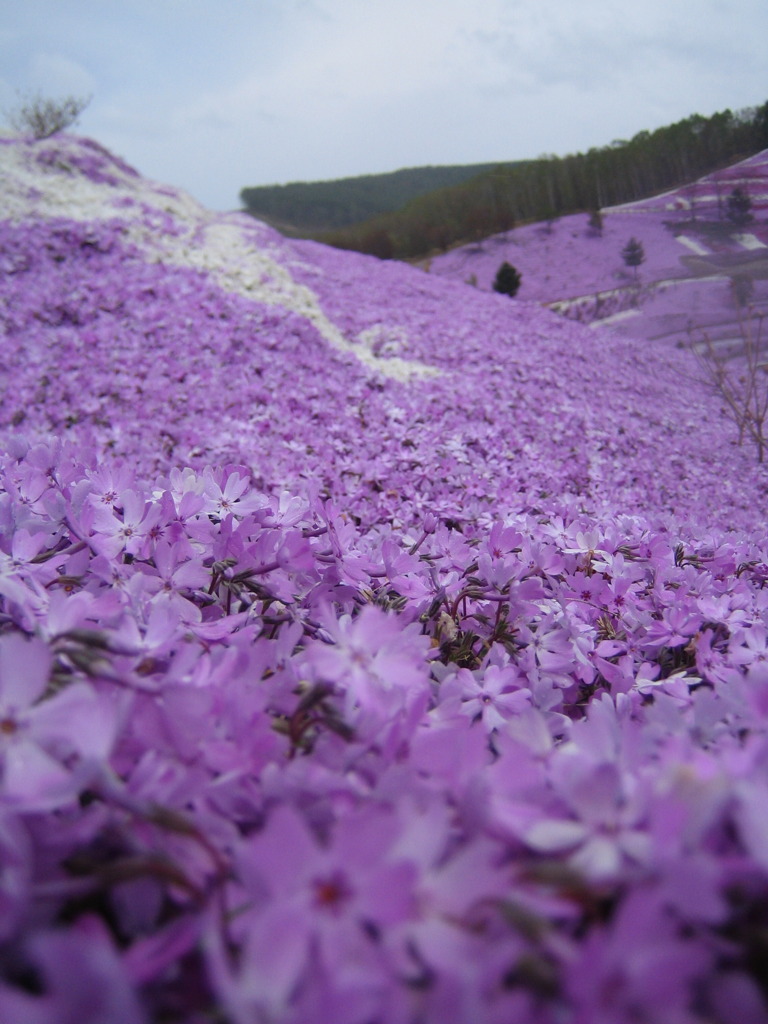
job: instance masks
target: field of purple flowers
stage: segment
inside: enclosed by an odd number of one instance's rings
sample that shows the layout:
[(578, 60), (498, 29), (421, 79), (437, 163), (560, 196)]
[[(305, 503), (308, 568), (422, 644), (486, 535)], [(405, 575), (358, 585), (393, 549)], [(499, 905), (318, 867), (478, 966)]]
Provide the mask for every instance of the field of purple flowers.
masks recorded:
[(663, 341), (639, 342), (416, 269), (284, 238), (243, 215), (212, 215), (179, 192), (147, 181), (91, 141), (0, 141), (0, 1020), (28, 1024), (765, 1024), (768, 945), (768, 475), (698, 375), (692, 355)]
[[(676, 190), (648, 199), (603, 210), (598, 225), (589, 214), (575, 214), (544, 224), (527, 225), (451, 251), (432, 259), (429, 270), (436, 275), (475, 284), (479, 288), (490, 292), (498, 267), (506, 260), (523, 274), (518, 299), (539, 301), (572, 318), (599, 328), (606, 325), (632, 338), (688, 343), (690, 330), (698, 341), (704, 331), (715, 341), (726, 342), (739, 337), (739, 308), (731, 282), (735, 276), (747, 280), (749, 303), (765, 314), (768, 308), (768, 150)], [(750, 201), (745, 223), (737, 226), (729, 217), (729, 197), (738, 188)], [(622, 249), (632, 237), (642, 245), (645, 257), (636, 274), (623, 263)]]

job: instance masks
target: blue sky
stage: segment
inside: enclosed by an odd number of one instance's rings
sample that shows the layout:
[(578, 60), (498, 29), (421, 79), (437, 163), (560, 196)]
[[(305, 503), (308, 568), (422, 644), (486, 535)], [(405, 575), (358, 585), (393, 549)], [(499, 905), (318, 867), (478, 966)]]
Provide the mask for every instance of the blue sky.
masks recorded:
[(215, 210), (237, 209), (242, 186), (341, 177), (421, 165), (499, 161), (585, 150), (698, 113), (752, 106), (768, 101), (767, 68), (768, 2), (762, 0), (341, 0), (0, 0), (0, 110), (11, 110), (25, 93), (92, 95), (77, 130), (100, 141), (147, 176), (184, 188)]

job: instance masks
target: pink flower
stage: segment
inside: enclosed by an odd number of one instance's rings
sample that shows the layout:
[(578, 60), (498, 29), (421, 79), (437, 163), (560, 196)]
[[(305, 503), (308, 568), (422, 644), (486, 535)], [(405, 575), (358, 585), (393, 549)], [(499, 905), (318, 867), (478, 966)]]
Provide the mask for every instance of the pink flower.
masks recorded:
[(555, 677), (555, 679), (570, 683), (569, 675), (574, 665), (574, 651), (568, 634), (552, 616), (547, 616), (538, 623), (535, 629), (524, 626), (519, 629), (519, 641), (525, 645), (525, 653), (528, 659), (535, 660), (535, 664), (544, 672)]
[(526, 830), (523, 837), (526, 844), (540, 853), (565, 854), (565, 862), (588, 879), (600, 881), (618, 879), (626, 861), (645, 861), (650, 849), (650, 842), (642, 827), (643, 801), (629, 790), (627, 780), (613, 763), (594, 764), (576, 753), (562, 750), (553, 761), (553, 786), (573, 816), (565, 817), (543, 816)]
[(187, 558), (188, 545), (180, 544), (171, 544), (161, 540), (155, 547), (154, 560), (157, 576), (152, 575), (149, 569), (147, 579), (151, 582), (154, 592), (152, 604), (168, 604), (174, 609), (181, 621), (188, 622), (199, 622), (201, 618), (200, 608), (189, 599), (190, 592), (203, 587), (210, 582), (211, 576), (210, 570), (206, 569), (199, 558)]
[(738, 630), (730, 639), (728, 648), (729, 660), (733, 663), (744, 666), (748, 669), (762, 665), (768, 665), (768, 631), (765, 624), (761, 622), (745, 630)]
[(22, 528), (13, 533), (10, 554), (0, 551), (0, 595), (22, 607), (38, 607), (44, 599), (43, 586), (56, 577), (57, 573), (53, 563), (36, 566), (30, 563), (43, 550), (50, 537), (44, 532), (32, 533)]
[(586, 938), (576, 956), (566, 965), (565, 976), (566, 989), (574, 1021), (592, 1024), (628, 1024), (639, 1019), (653, 1021), (657, 1024), (679, 1024), (696, 1019), (689, 1013), (695, 997), (695, 987), (706, 980), (712, 968), (712, 954), (704, 944), (688, 943), (679, 935), (675, 920), (660, 904), (653, 894), (638, 887), (624, 899), (607, 928), (596, 929)]

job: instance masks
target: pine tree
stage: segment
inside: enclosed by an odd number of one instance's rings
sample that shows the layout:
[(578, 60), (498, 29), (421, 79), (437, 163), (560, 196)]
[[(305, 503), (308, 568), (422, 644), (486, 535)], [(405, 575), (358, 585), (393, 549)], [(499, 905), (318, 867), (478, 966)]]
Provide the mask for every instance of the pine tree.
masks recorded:
[(498, 270), (493, 284), (493, 288), (496, 292), (513, 297), (517, 292), (521, 283), (521, 274), (511, 265), (506, 261), (501, 264)]
[(622, 257), (626, 266), (633, 268), (635, 279), (637, 279), (638, 268), (645, 260), (645, 255), (642, 243), (632, 236), (621, 252)]
[(736, 186), (728, 197), (726, 204), (726, 214), (728, 219), (736, 226), (745, 226), (753, 220), (751, 209), (752, 204), (749, 195), (740, 186)]

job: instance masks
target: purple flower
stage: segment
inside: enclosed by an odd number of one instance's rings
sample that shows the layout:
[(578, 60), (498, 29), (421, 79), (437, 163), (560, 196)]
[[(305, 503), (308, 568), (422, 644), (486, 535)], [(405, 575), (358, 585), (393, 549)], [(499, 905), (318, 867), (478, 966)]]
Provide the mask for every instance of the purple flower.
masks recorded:
[(236, 928), (243, 933), (243, 953), (239, 971), (224, 982), (236, 1007), (283, 1014), (310, 962), (311, 950), (316, 949), (325, 965), (342, 979), (367, 970), (377, 974), (377, 935), (405, 919), (413, 912), (414, 865), (403, 859), (386, 857), (398, 836), (398, 823), (392, 815), (371, 810), (338, 823), (331, 842), (322, 847), (295, 812), (286, 807), (274, 810), (264, 830), (242, 846), (237, 857), (247, 906)]
[(53, 696), (43, 699), (52, 665), (51, 651), (41, 640), (28, 640), (17, 634), (0, 636), (0, 759), (2, 763), (2, 793), (5, 803), (25, 811), (54, 809), (73, 800), (84, 782), (68, 765), (73, 754), (85, 765), (102, 762), (112, 747), (116, 724), (115, 708), (84, 683), (74, 683)]
[(112, 507), (96, 507), (94, 522), (95, 537), (94, 544), (99, 552), (109, 558), (113, 558), (119, 553), (124, 551), (130, 555), (144, 554), (154, 527), (159, 523), (161, 508), (148, 502), (132, 488), (120, 493), (117, 504), (121, 511), (121, 518), (114, 514)]
[(509, 666), (502, 668), (490, 666), (483, 672), (472, 673), (465, 669), (459, 671), (450, 684), (445, 682), (441, 685), (446, 697), (450, 691), (457, 691), (461, 698), (463, 712), (473, 718), (480, 718), (488, 732), (504, 726), (509, 719), (517, 715), (530, 705), (531, 695), (528, 689), (520, 685), (521, 678), (516, 668)]
[(42, 983), (42, 994), (33, 995), (0, 982), (0, 1019), (27, 1024), (144, 1024), (147, 1018), (118, 955), (99, 919), (89, 918), (80, 921), (77, 927), (66, 930), (46, 930), (33, 935), (29, 940), (27, 954)]
[(343, 695), (345, 718), (354, 722), (361, 714), (365, 717), (372, 715), (378, 720), (394, 713), (424, 691), (427, 683), (426, 655), (429, 645), (428, 639), (409, 627), (403, 628), (394, 615), (389, 615), (372, 606), (366, 606), (355, 619), (346, 614), (338, 619), (326, 613), (324, 619), (324, 628), (332, 643), (313, 642), (306, 650), (306, 664), (319, 680), (332, 682)]
[(712, 967), (712, 953), (702, 944), (687, 943), (679, 933), (674, 918), (662, 908), (652, 893), (639, 888), (623, 900), (613, 920), (607, 928), (593, 931), (582, 945), (578, 955), (566, 966), (566, 990), (574, 1019), (592, 1024), (630, 1024), (639, 1017), (665, 1024), (692, 1021), (696, 986), (704, 981)]

